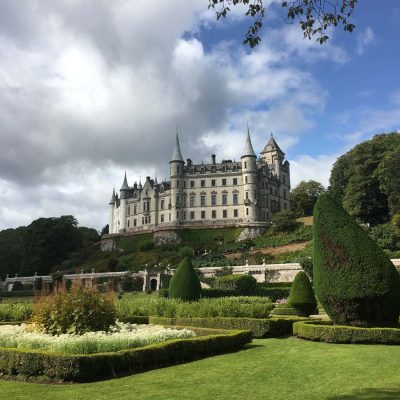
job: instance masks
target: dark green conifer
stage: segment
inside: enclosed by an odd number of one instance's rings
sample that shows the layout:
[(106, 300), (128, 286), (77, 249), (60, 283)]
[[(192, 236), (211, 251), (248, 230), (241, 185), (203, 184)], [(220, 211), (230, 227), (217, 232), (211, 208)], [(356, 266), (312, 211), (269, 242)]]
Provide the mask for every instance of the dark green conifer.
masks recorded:
[(316, 313), (317, 309), (317, 303), (310, 280), (305, 272), (301, 271), (296, 276), (292, 284), (290, 294), (289, 300), (289, 304), (296, 310), (296, 315), (308, 317), (311, 314)]
[(388, 257), (347, 212), (328, 194), (323, 194), (319, 198), (314, 209), (313, 278), (314, 286), (317, 297), (334, 323), (339, 324), (358, 326), (397, 326), (400, 309), (400, 280), (398, 272)]
[(196, 273), (189, 257), (185, 257), (178, 267), (175, 273), (172, 277), (170, 281), (169, 288), (169, 298), (177, 298), (181, 299), (185, 301), (196, 301), (200, 298), (201, 290), (201, 286), (199, 278)]

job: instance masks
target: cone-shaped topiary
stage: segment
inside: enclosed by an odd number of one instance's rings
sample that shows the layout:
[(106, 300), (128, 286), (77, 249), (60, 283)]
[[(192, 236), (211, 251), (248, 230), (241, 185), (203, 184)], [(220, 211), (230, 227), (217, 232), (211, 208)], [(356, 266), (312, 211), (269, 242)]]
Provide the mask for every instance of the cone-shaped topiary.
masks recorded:
[(328, 194), (324, 194), (319, 197), (314, 209), (313, 260), (313, 281), (316, 294), (329, 316), (336, 324), (360, 326), (397, 326), (400, 308), (400, 280), (399, 275), (391, 261), (379, 247), (344, 209)]
[(201, 290), (201, 286), (200, 281), (194, 269), (189, 257), (185, 257), (178, 267), (175, 273), (172, 277), (170, 281), (169, 288), (169, 298), (177, 298), (181, 299), (185, 301), (195, 301), (200, 298)]
[(293, 282), (291, 287), (290, 296), (288, 302), (296, 311), (296, 315), (307, 317), (317, 311), (317, 303), (312, 287), (310, 280), (305, 272), (301, 271), (296, 276)]

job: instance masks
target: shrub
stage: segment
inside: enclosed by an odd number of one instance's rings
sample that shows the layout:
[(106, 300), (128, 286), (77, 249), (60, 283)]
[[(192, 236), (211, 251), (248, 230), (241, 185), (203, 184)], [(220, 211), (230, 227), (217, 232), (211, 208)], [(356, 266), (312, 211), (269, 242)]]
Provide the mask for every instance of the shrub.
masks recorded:
[(200, 281), (194, 269), (189, 257), (185, 257), (177, 269), (170, 281), (169, 288), (169, 298), (177, 298), (181, 299), (185, 301), (195, 301), (200, 298), (201, 290), (201, 286)]
[(295, 213), (290, 211), (282, 211), (274, 214), (272, 218), (272, 222), (273, 230), (276, 232), (290, 232), (296, 229), (300, 224), (296, 219), (297, 217)]
[(327, 194), (323, 194), (319, 198), (314, 209), (314, 241), (313, 245), (314, 285), (317, 296), (329, 316), (336, 324), (343, 325), (366, 326), (395, 326), (398, 322), (400, 307), (400, 280), (399, 275), (390, 260), (379, 247), (335, 200)]
[(371, 228), (370, 233), (371, 238), (383, 249), (396, 250), (398, 241), (399, 241), (399, 237), (396, 232), (395, 228), (389, 223), (385, 224), (374, 226), (376, 227)]
[(58, 271), (51, 273), (52, 281), (55, 285), (60, 285), (63, 280), (64, 275), (63, 272)]
[(17, 282), (14, 282), (12, 287), (12, 291), (23, 291), (25, 290), (25, 286), (19, 281), (15, 281)]
[(317, 307), (317, 303), (312, 287), (311, 283), (308, 277), (304, 271), (300, 271), (296, 276), (292, 284), (291, 289), (289, 300), (289, 304), (297, 311), (297, 315), (307, 317), (311, 314), (316, 312)]
[(67, 292), (65, 285), (59, 285), (49, 296), (40, 296), (35, 299), (31, 320), (31, 322), (37, 326), (38, 330), (49, 334), (56, 335), (67, 333), (81, 334), (90, 331), (107, 331), (111, 325), (115, 324), (115, 308), (114, 295), (110, 292), (105, 294), (97, 292), (95, 289), (86, 289), (79, 284), (74, 284), (71, 289), (71, 292)]
[(387, 345), (400, 344), (400, 329), (392, 328), (368, 328), (349, 326), (332, 325), (332, 323), (328, 321), (304, 321), (302, 322), (298, 322), (293, 325), (293, 333), (299, 337), (309, 340), (333, 343), (354, 343), (377, 344), (385, 344)]
[(227, 275), (219, 278), (216, 283), (217, 288), (224, 289), (231, 289), (235, 291), (237, 295), (247, 296), (256, 294), (258, 289), (257, 282), (255, 278), (249, 275)]
[(23, 322), (31, 316), (32, 310), (32, 303), (0, 303), (0, 321), (9, 322)]
[(312, 282), (313, 278), (313, 264), (312, 257), (302, 257), (299, 262), (302, 268), (310, 279)]
[(121, 289), (126, 292), (137, 291), (142, 291), (143, 287), (143, 277), (134, 277), (130, 275), (125, 275), (121, 280)]
[(149, 240), (142, 242), (138, 247), (138, 249), (141, 251), (146, 251), (153, 250), (155, 248), (155, 244), (153, 240)]
[(167, 289), (160, 289), (158, 293), (159, 297), (166, 298), (170, 297), (169, 296), (169, 290)]
[(193, 249), (191, 247), (187, 246), (183, 247), (179, 250), (179, 256), (182, 258), (188, 257), (191, 258), (193, 257)]
[(271, 301), (275, 302), (276, 300), (289, 297), (291, 288), (290, 286), (286, 287), (277, 287), (273, 288), (263, 287), (259, 287), (257, 293), (258, 296), (264, 296), (269, 297)]

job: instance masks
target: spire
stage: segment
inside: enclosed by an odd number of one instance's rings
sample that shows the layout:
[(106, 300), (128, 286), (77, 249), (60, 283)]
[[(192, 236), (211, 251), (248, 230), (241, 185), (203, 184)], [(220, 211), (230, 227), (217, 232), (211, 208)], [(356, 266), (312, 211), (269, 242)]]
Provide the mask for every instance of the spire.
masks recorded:
[(123, 183), (120, 190), (129, 190), (129, 185), (128, 187), (127, 178), (126, 171), (125, 169), (125, 174)]
[(242, 157), (250, 156), (251, 157), (256, 157), (251, 141), (249, 129), (248, 124), (247, 126), (247, 133), (246, 140)]
[(176, 141), (175, 146), (170, 162), (177, 161), (185, 162), (184, 161), (181, 152), (180, 148), (178, 132), (177, 130), (176, 135)]
[(115, 192), (115, 188), (114, 186), (112, 196), (110, 201), (109, 204), (111, 205), (115, 204), (116, 200)]

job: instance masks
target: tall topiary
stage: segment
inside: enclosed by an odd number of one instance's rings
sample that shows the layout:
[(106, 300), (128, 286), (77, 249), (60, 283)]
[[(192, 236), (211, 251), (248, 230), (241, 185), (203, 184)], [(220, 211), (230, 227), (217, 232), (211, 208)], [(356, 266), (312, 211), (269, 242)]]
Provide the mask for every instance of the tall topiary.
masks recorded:
[(313, 262), (313, 281), (317, 297), (334, 323), (339, 324), (358, 326), (394, 326), (398, 324), (400, 308), (400, 278), (392, 262), (378, 246), (343, 208), (329, 194), (323, 194), (319, 198), (314, 209)]
[(178, 267), (176, 271), (172, 277), (169, 284), (169, 298), (177, 298), (181, 299), (185, 301), (195, 301), (200, 298), (201, 290), (201, 286), (199, 278), (196, 273), (189, 257), (185, 257)]
[(317, 303), (310, 280), (305, 272), (300, 271), (296, 276), (292, 284), (290, 294), (289, 300), (289, 304), (296, 310), (296, 315), (308, 317), (311, 314), (316, 312), (317, 307)]

